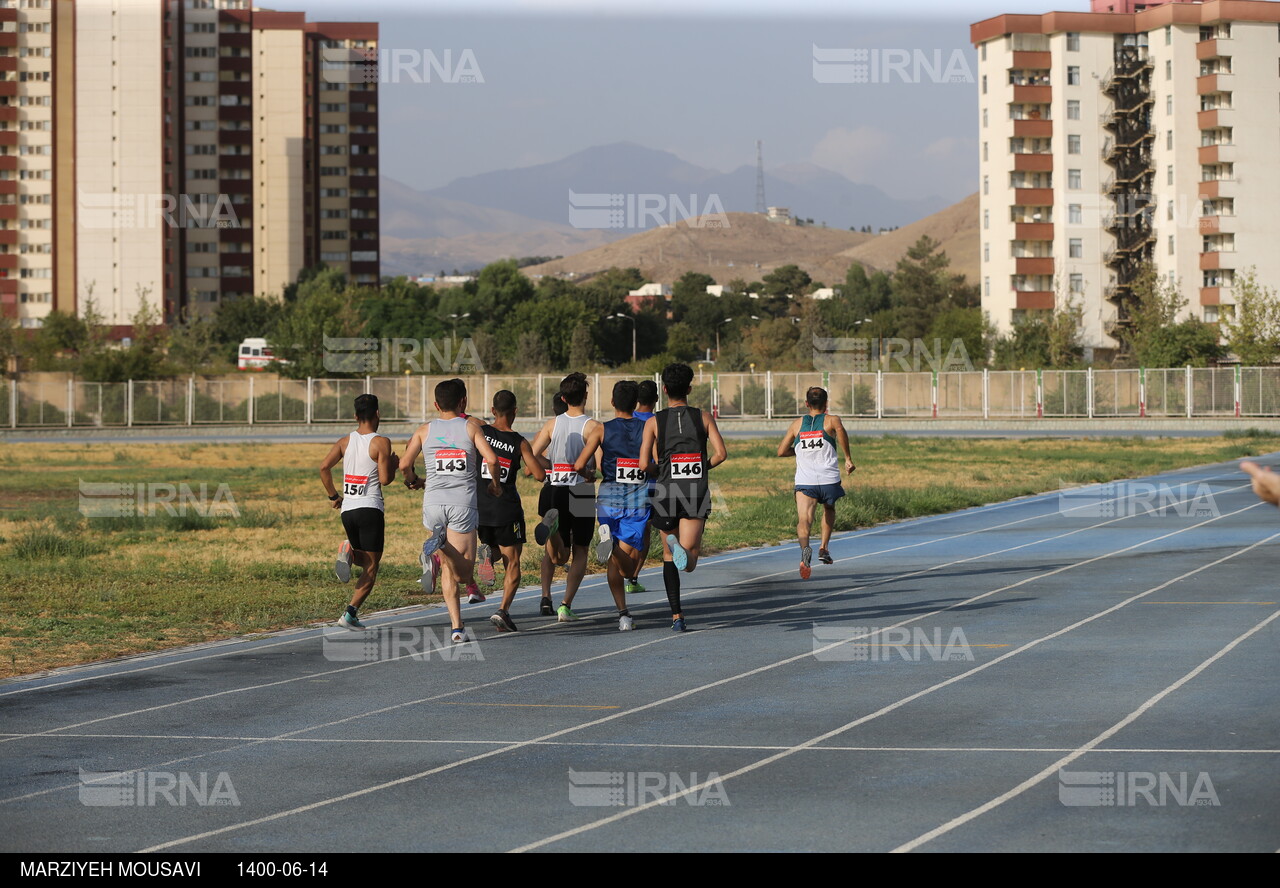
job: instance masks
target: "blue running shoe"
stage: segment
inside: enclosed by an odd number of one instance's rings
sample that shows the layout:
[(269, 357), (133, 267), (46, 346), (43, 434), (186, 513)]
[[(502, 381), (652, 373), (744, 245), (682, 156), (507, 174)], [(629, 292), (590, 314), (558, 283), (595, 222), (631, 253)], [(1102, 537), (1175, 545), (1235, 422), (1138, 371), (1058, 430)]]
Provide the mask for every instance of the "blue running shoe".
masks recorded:
[(667, 535), (667, 542), (672, 554), (672, 560), (678, 570), (684, 571), (687, 566), (688, 562), (688, 553), (680, 544), (675, 535)]
[(685, 620), (681, 617), (673, 620), (672, 627), (672, 632), (686, 632)]

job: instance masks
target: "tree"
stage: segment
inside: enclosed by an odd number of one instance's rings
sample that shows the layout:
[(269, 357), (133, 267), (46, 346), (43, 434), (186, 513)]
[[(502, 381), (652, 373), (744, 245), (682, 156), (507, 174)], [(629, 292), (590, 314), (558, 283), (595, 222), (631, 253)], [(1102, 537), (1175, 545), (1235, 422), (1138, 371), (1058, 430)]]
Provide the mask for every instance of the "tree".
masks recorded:
[(707, 296), (707, 286), (715, 285), (715, 279), (709, 275), (691, 271), (684, 274), (672, 287), (673, 302), (695, 296)]
[[(932, 349), (936, 339), (939, 348), (938, 358), (940, 362), (950, 359), (949, 366), (937, 368), (949, 370), (972, 370), (986, 363), (993, 334), (993, 329), (983, 312), (976, 308), (952, 308), (935, 315), (927, 335), (927, 346)], [(963, 360), (963, 367), (955, 362)], [(959, 350), (963, 348), (963, 359)]]
[(11, 317), (0, 317), (0, 379), (8, 374), (11, 361), (16, 362), (22, 353), (23, 340), (21, 330)]
[(279, 300), (262, 296), (248, 296), (243, 298), (221, 301), (213, 314), (211, 334), (224, 359), (234, 362), (237, 358), (239, 344), (246, 338), (269, 338), (282, 313), (283, 304)]
[(289, 363), (279, 365), (280, 374), (295, 378), (320, 377), (327, 375), (326, 358), (330, 351), (324, 340), (335, 338), (354, 338), (362, 335), (363, 325), (351, 295), (346, 290), (344, 276), (335, 272), (331, 274), (320, 274), (298, 284), (294, 301), (286, 306), (268, 339), (276, 356)]
[(743, 339), (743, 346), (756, 364), (763, 368), (772, 368), (781, 364), (785, 356), (794, 353), (800, 337), (798, 327), (788, 318), (773, 318), (762, 322), (746, 332)]
[[(149, 290), (138, 286), (137, 296), (140, 307), (133, 317), (130, 342), (127, 347), (111, 348), (105, 347), (92, 349), (81, 359), (80, 372), (86, 380), (100, 382), (121, 382), (131, 379), (154, 379), (160, 375), (167, 332), (162, 325), (159, 313), (148, 302)], [(105, 326), (95, 324), (96, 328), (105, 332)]]
[(1257, 279), (1255, 268), (1236, 272), (1234, 282), (1235, 308), (1234, 317), (1226, 319), (1222, 324), (1229, 348), (1245, 366), (1265, 366), (1270, 364), (1280, 350), (1280, 301), (1275, 290), (1264, 286)]
[(171, 329), (169, 337), (168, 357), (170, 362), (188, 374), (193, 375), (201, 370), (208, 370), (215, 361), (220, 351), (220, 345), (215, 338), (214, 323), (195, 312), (189, 306), (183, 310), (180, 322)]
[(936, 314), (959, 305), (952, 297), (953, 291), (963, 282), (963, 278), (947, 271), (950, 261), (945, 252), (939, 252), (940, 242), (923, 235), (898, 262), (891, 284), (893, 306), (899, 310), (899, 336), (910, 339), (923, 338)]
[(1057, 303), (1047, 319), (1045, 327), (1045, 357), (1049, 366), (1055, 368), (1069, 368), (1077, 365), (1083, 359), (1082, 328), (1084, 311), (1082, 302), (1077, 301), (1069, 294), (1057, 298)]
[(793, 264), (779, 267), (764, 277), (763, 282), (765, 294), (775, 298), (785, 298), (789, 296), (799, 296), (807, 293), (812, 280), (809, 274)]
[(551, 362), (545, 344), (540, 336), (533, 332), (527, 332), (520, 335), (517, 342), (518, 347), (515, 365), (527, 372), (543, 373), (551, 369)]
[(1129, 323), (1119, 331), (1134, 361), (1142, 367), (1204, 366), (1220, 357), (1223, 351), (1218, 342), (1217, 329), (1195, 318), (1179, 323), (1175, 320), (1188, 302), (1180, 293), (1177, 284), (1168, 282), (1148, 262), (1139, 272), (1132, 286), (1134, 297), (1130, 304)]
[(570, 344), (568, 367), (574, 370), (580, 370), (584, 372), (596, 364), (596, 357), (595, 348), (590, 329), (586, 323), (580, 323), (574, 328)]

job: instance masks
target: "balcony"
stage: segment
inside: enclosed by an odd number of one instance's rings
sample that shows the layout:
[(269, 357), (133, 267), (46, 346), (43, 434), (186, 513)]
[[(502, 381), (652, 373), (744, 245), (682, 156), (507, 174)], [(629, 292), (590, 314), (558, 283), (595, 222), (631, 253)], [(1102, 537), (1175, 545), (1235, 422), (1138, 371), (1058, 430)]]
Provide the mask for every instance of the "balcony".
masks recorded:
[(364, 198), (349, 198), (349, 206), (351, 209), (372, 210), (378, 210), (378, 197), (366, 197)]
[(1014, 120), (1013, 132), (1015, 137), (1030, 138), (1048, 138), (1052, 136), (1053, 129), (1052, 120), (1030, 119)]
[(1052, 53), (1048, 51), (1024, 51), (1014, 50), (1012, 68), (1024, 70), (1043, 70), (1047, 71), (1052, 68)]
[(1196, 59), (1201, 61), (1216, 58), (1222, 55), (1219, 43), (1217, 39), (1212, 39), (1199, 42), (1196, 47)]
[(13, 171), (18, 169), (18, 155), (10, 155), (0, 154), (0, 171)]
[(354, 262), (350, 264), (350, 273), (354, 275), (357, 274), (378, 274), (380, 270), (378, 262)]
[(16, 254), (0, 254), (0, 269), (9, 270), (17, 270), (19, 262), (19, 256)]
[(1200, 303), (1202, 306), (1209, 305), (1216, 306), (1221, 304), (1221, 299), (1223, 287), (1200, 287)]
[(220, 33), (218, 37), (219, 46), (223, 46), (247, 49), (252, 49), (252, 33)]
[(1221, 180), (1201, 181), (1198, 186), (1198, 193), (1199, 199), (1235, 198), (1239, 196), (1238, 184), (1235, 180), (1223, 179)]
[(17, 146), (19, 133), (15, 130), (0, 130), (0, 146)]
[(1014, 154), (1014, 170), (1024, 172), (1049, 172), (1053, 170), (1053, 157), (1052, 153), (1036, 154), (1022, 153), (1024, 154)]
[(220, 190), (228, 195), (233, 194), (248, 194), (252, 192), (253, 188), (253, 179), (236, 179), (222, 178), (218, 180)]
[(18, 12), (16, 8), (0, 8), (0, 23), (9, 22), (16, 22)]
[(16, 220), (18, 216), (18, 206), (15, 204), (9, 204), (7, 205), (0, 205), (0, 220)]
[(1052, 86), (1018, 86), (1014, 85), (1013, 90), (1013, 99), (1015, 103), (1032, 104), (1049, 104), (1052, 99)]
[(15, 106), (4, 106), (0, 105), (0, 121), (7, 122), (14, 122), (18, 120), (18, 115), (19, 109)]
[(1015, 224), (1015, 238), (1019, 240), (1040, 241), (1052, 241), (1054, 237), (1054, 224), (1052, 223), (1019, 222)]
[[(18, 83), (15, 81), (10, 81), (0, 80), (0, 97), (16, 97), (18, 90)], [(0, 37), (4, 36), (2, 33)]]
[(349, 120), (352, 125), (375, 126), (378, 124), (378, 116), (377, 112), (349, 112)]
[(251, 170), (253, 167), (253, 156), (248, 154), (241, 155), (220, 155), (218, 161), (220, 168), (225, 170), (238, 169)]
[(1041, 275), (1052, 276), (1054, 272), (1054, 260), (1051, 256), (1044, 258), (1016, 258), (1016, 274), (1021, 275)]
[(1203, 235), (1218, 234), (1233, 234), (1237, 233), (1236, 217), (1217, 215), (1215, 216), (1204, 216), (1199, 218), (1199, 233)]
[(1053, 310), (1055, 306), (1055, 295), (1053, 291), (1017, 291), (1015, 308), (1026, 310)]
[(252, 130), (218, 130), (218, 141), (220, 145), (252, 145), (253, 139), (253, 134)]
[(18, 61), (17, 57), (9, 56), (0, 56), (0, 72), (6, 72), (17, 71), (18, 67)]
[(1021, 206), (1052, 206), (1054, 202), (1052, 188), (1015, 188), (1015, 204)]
[(1226, 108), (1197, 112), (1197, 124), (1199, 129), (1212, 129), (1222, 127), (1228, 127), (1234, 125), (1234, 109)]
[(1224, 251), (1213, 251), (1199, 254), (1199, 268), (1202, 270), (1209, 270), (1234, 269), (1233, 252), (1226, 252), (1224, 257)]
[(1228, 144), (1203, 146), (1198, 149), (1198, 161), (1202, 164), (1210, 164), (1236, 162), (1239, 158), (1235, 145)]
[(1197, 77), (1197, 94), (1204, 95), (1231, 91), (1234, 75), (1223, 73), (1221, 74), (1211, 74)]
[(349, 187), (352, 189), (369, 189), (378, 187), (378, 178), (373, 176), (351, 176), (349, 179)]
[(220, 57), (218, 59), (218, 68), (219, 72), (252, 73), (252, 67), (253, 61), (251, 57)]
[(0, 48), (16, 48), (18, 45), (18, 34), (15, 32), (0, 32)]
[(218, 107), (218, 120), (241, 121), (252, 121), (253, 109), (251, 105), (222, 105)]
[(19, 232), (15, 229), (0, 229), (0, 245), (16, 245)]

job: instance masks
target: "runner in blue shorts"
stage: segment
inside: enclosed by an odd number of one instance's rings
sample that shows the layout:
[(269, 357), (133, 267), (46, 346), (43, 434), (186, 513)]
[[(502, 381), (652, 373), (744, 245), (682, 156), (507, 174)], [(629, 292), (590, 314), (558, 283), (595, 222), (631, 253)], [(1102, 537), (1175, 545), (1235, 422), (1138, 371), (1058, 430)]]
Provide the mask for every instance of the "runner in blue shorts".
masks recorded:
[[(657, 384), (652, 380), (641, 380), (638, 384), (638, 395), (636, 408), (633, 412), (633, 417), (643, 423), (654, 415), (658, 399)], [(624, 587), (627, 594), (637, 594), (647, 591), (638, 578), (650, 549), (652, 519), (648, 524), (639, 550), (640, 554), (636, 564), (634, 573), (625, 578)], [(650, 477), (648, 483), (651, 498), (656, 485), (656, 478)]]
[(834, 563), (828, 548), (834, 526), (836, 501), (844, 495), (837, 452), (837, 442), (845, 456), (845, 469), (850, 475), (856, 469), (851, 458), (847, 433), (839, 417), (827, 413), (828, 393), (819, 386), (808, 389), (806, 396), (807, 415), (794, 421), (785, 434), (778, 448), (778, 457), (794, 456), (796, 460), (795, 487), (798, 516), (798, 541), (801, 548), (800, 577), (806, 579), (810, 578), (812, 555), (809, 540), (815, 505), (821, 504), (823, 508), (819, 560), (824, 564)]
[(588, 479), (593, 475), (591, 466), (598, 450), (600, 454), (601, 483), (596, 500), (599, 537), (596, 547), (597, 558), (606, 565), (609, 588), (619, 612), (619, 629), (623, 631), (634, 629), (634, 622), (625, 604), (624, 580), (635, 574), (643, 557), (642, 547), (650, 515), (648, 478), (638, 465), (645, 423), (633, 417), (638, 388), (635, 382), (621, 381), (615, 384), (612, 395), (615, 418), (605, 423), (589, 422), (584, 430), (584, 446), (574, 465), (574, 470)]

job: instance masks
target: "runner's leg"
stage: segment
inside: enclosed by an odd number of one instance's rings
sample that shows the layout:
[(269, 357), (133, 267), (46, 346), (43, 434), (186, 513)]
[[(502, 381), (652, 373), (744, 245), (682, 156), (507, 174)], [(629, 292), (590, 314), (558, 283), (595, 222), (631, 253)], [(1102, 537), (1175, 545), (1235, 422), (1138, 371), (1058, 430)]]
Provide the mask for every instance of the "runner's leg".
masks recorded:
[(504, 577), (503, 596), (500, 608), (505, 611), (510, 609), (519, 586), (521, 577), (520, 568), (522, 545), (517, 543), (511, 546), (501, 546), (500, 551), (504, 569)]
[(835, 522), (836, 509), (834, 504), (823, 506), (823, 513), (821, 531), (821, 549), (825, 550), (828, 549)]
[(353, 549), (353, 562), (362, 568), (362, 572), (355, 586), (350, 604), (352, 608), (358, 609), (370, 593), (375, 583), (382, 552), (371, 553)]

